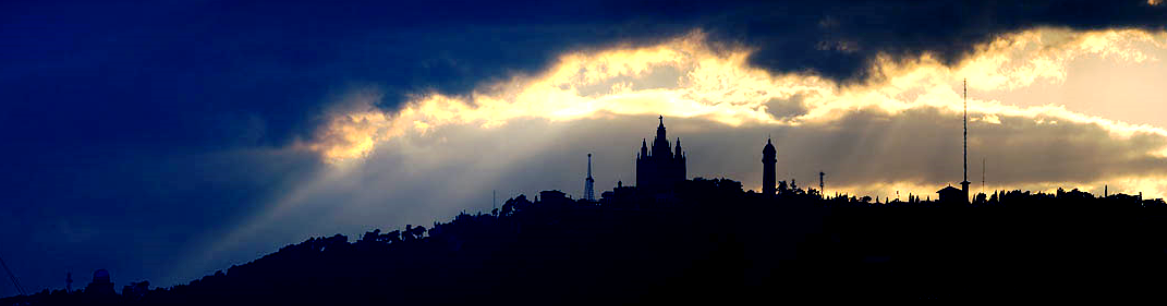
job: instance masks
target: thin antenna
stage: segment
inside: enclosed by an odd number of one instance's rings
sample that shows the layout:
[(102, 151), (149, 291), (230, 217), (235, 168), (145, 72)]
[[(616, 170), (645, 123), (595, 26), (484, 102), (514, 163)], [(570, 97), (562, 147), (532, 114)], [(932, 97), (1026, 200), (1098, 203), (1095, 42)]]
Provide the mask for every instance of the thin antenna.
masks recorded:
[(821, 170), (819, 174), (820, 178), (820, 194), (821, 194), (823, 198), (825, 198), (824, 177), (825, 173), (822, 171)]
[(984, 193), (985, 185), (986, 179), (985, 181), (986, 158), (982, 158), (982, 188), (981, 192), (982, 194)]
[(492, 211), (497, 208), (496, 194), (496, 190), (492, 190)]
[(970, 182), (968, 181), (967, 148), (967, 139), (968, 133), (967, 124), (968, 120), (967, 111), (967, 78), (963, 82), (964, 105), (963, 112), (963, 179), (961, 183), (961, 190), (965, 197), (963, 202), (968, 203), (969, 199), (969, 188)]

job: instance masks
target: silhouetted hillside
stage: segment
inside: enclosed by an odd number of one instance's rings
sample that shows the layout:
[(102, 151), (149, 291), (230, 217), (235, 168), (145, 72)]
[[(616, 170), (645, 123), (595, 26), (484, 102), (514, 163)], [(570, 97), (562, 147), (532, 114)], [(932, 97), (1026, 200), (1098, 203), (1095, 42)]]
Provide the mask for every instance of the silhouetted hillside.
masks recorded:
[(568, 199), (558, 192), (543, 192), (535, 203), (522, 196), (510, 200), (493, 214), (463, 214), (430, 228), (409, 225), (403, 230), (369, 232), (354, 241), (341, 235), (312, 239), (184, 285), (147, 290), (148, 284), (125, 287), (121, 295), (56, 291), (3, 299), (1, 304), (58, 305), (96, 304), (174, 305), (267, 304), (273, 305), (432, 304), (505, 304), (509, 305), (695, 303), (737, 304), (799, 300), (950, 299), (996, 301), (1003, 299), (1042, 300), (1156, 298), (1167, 268), (1167, 205), (1122, 194), (1101, 198), (1077, 191), (1040, 194), (1016, 191), (980, 197), (972, 204), (948, 204), (916, 199), (876, 204), (869, 198), (837, 197), (822, 200), (816, 190), (789, 189), (783, 181), (775, 197), (743, 192), (740, 182), (698, 179), (680, 182), (673, 193), (642, 195), (631, 187), (605, 194), (602, 204)]

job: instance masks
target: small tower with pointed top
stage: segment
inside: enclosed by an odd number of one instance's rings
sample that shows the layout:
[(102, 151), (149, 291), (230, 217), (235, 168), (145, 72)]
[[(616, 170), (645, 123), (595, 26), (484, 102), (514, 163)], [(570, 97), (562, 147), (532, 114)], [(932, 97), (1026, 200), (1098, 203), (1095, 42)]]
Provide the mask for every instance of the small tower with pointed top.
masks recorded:
[(648, 156), (648, 151), (646, 141), (645, 139), (642, 139), (642, 147), (640, 150), (640, 152), (638, 158), (647, 158)]
[(676, 143), (675, 152), (673, 156), (674, 166), (674, 177), (680, 179), (678, 180), (683, 180), (687, 177), (686, 160), (684, 153), (681, 147), (681, 142), (679, 136)]
[(592, 154), (590, 153), (586, 156), (588, 156), (588, 161), (587, 176), (585, 180), (584, 197), (585, 201), (595, 202), (594, 189), (594, 180), (592, 176), (592, 164), (591, 160)]
[(764, 148), (762, 161), (763, 165), (763, 194), (767, 196), (771, 196), (775, 194), (776, 172), (775, 166), (776, 164), (776, 150), (772, 143), (771, 139), (768, 139), (767, 144)]

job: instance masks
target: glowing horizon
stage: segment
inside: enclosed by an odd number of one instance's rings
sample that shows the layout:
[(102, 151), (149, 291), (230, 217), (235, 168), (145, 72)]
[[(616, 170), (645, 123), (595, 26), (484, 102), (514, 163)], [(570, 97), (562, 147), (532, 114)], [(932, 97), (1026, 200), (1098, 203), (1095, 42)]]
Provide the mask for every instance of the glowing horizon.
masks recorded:
[[(1038, 84), (1059, 84), (1065, 81), (1069, 63), (1084, 57), (1095, 57), (1118, 64), (1157, 63), (1167, 47), (1167, 32), (1151, 33), (1136, 29), (1075, 32), (1067, 29), (1043, 28), (1008, 34), (976, 47), (976, 53), (953, 67), (945, 66), (928, 53), (913, 61), (894, 61), (883, 55), (869, 69), (878, 77), (856, 84), (842, 84), (810, 74), (773, 74), (747, 64), (752, 50), (742, 48), (712, 51), (700, 30), (653, 46), (634, 48), (624, 45), (609, 49), (566, 53), (546, 71), (532, 75), (514, 75), (504, 81), (483, 86), (466, 96), (451, 96), (436, 92), (420, 93), (396, 111), (386, 112), (372, 106), (383, 97), (374, 89), (358, 91), (347, 97), (339, 111), (332, 111), (329, 123), (319, 131), (317, 141), (299, 143), (298, 147), (317, 152), (334, 165), (358, 163), (378, 145), (406, 134), (422, 135), (445, 125), (475, 125), (486, 131), (517, 118), (538, 118), (554, 122), (660, 114), (672, 118), (694, 118), (734, 127), (745, 124), (795, 127), (807, 124), (828, 124), (856, 111), (876, 111), (891, 116), (910, 109), (934, 108), (949, 113), (961, 112), (960, 80), (968, 78), (970, 94), (968, 108), (971, 123), (1000, 124), (1002, 118), (1026, 118), (1040, 124), (1079, 124), (1100, 126), (1118, 141), (1137, 135), (1167, 136), (1167, 129), (1147, 124), (1137, 124), (1076, 112), (1054, 103), (1023, 107), (1009, 101), (982, 98), (984, 92), (1009, 93)], [(1167, 177), (1142, 175), (1137, 181), (1129, 177), (1114, 178), (1116, 190), (1141, 190), (1159, 197), (1167, 191)], [(1026, 187), (1047, 190), (1076, 183), (1090, 191), (1102, 181), (1079, 182), (1071, 181), (1030, 182), (1022, 185), (998, 185), (1005, 190)], [(804, 109), (781, 117), (773, 115), (774, 102), (796, 98), (800, 100), (784, 106)], [(874, 182), (870, 185), (841, 186), (835, 190), (885, 192), (892, 190), (872, 187), (889, 185)], [(933, 189), (917, 181), (909, 190), (917, 194)]]

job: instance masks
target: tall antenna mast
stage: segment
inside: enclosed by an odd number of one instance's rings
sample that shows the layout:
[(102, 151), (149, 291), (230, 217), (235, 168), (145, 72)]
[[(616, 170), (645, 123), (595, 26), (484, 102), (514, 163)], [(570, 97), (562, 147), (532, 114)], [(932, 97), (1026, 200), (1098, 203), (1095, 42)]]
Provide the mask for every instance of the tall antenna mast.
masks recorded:
[(984, 193), (985, 185), (985, 173), (986, 165), (985, 167), (986, 162), (986, 158), (982, 158), (982, 188), (981, 193)]
[(590, 153), (586, 156), (588, 156), (588, 164), (587, 177), (585, 181), (584, 200), (595, 202), (594, 191), (594, 180), (592, 176), (592, 164), (591, 160), (592, 154)]
[(969, 200), (969, 185), (970, 183), (967, 179), (967, 137), (968, 133), (967, 126), (967, 78), (963, 82), (964, 109), (963, 107), (963, 181), (961, 182), (962, 188), (962, 192), (965, 197), (964, 201), (967, 203)]
[(824, 177), (825, 173), (822, 171), (821, 170), (819, 174), (820, 178), (820, 196), (821, 194), (822, 198), (826, 198), (825, 194), (824, 181)]

